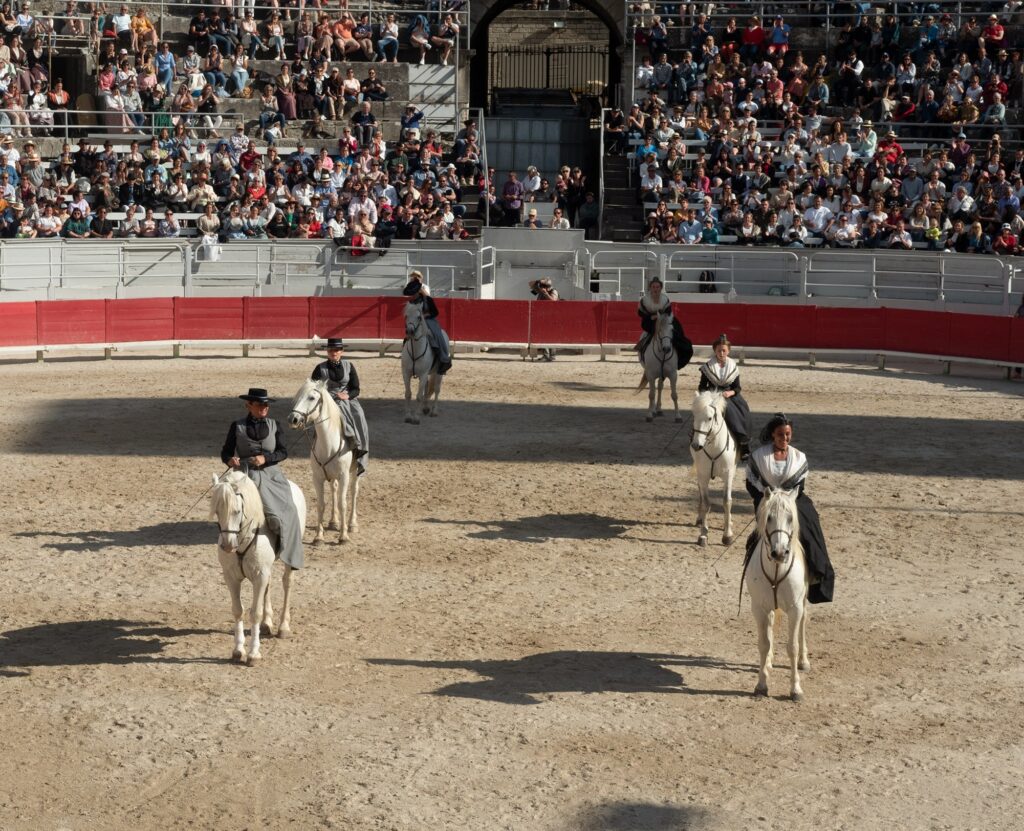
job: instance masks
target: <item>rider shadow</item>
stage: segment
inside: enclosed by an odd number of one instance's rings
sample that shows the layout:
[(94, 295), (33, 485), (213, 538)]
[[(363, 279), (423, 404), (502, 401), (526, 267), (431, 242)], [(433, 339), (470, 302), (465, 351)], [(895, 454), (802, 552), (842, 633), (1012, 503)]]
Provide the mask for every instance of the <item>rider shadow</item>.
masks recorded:
[(580, 831), (697, 831), (707, 819), (706, 811), (700, 807), (658, 804), (650, 802), (612, 802), (586, 808), (572, 826)]
[(224, 663), (227, 659), (197, 658), (190, 659), (166, 657), (161, 654), (177, 638), (216, 634), (216, 629), (180, 629), (155, 625), (151, 622), (105, 619), (41, 624), (0, 633), (0, 668), (112, 664), (117, 665), (140, 663)]
[(504, 520), (452, 520), (427, 517), (426, 522), (438, 524), (473, 526), (483, 526), (488, 529), (466, 534), (471, 538), (489, 540), (501, 540), (538, 543), (553, 539), (596, 540), (606, 540), (622, 537), (631, 527), (643, 524), (637, 521), (613, 518), (594, 514), (553, 514)]
[(215, 536), (210, 522), (194, 521), (160, 523), (131, 530), (103, 530), (61, 532), (49, 531), (17, 532), (12, 536), (27, 538), (52, 538), (51, 542), (41, 543), (41, 547), (62, 552), (97, 552), (111, 547), (124, 548), (155, 546), (172, 546), (183, 547), (213, 543)]
[(368, 664), (390, 666), (408, 666), (434, 669), (463, 670), (484, 676), (484, 680), (451, 683), (433, 691), (432, 695), (475, 699), (515, 705), (542, 704), (542, 698), (558, 693), (651, 693), (726, 696), (748, 696), (749, 692), (737, 690), (703, 690), (687, 687), (682, 676), (663, 665), (713, 668), (734, 671), (753, 671), (753, 666), (732, 664), (703, 656), (689, 656), (565, 650), (537, 654), (511, 660), (423, 661), (399, 659), (367, 659)]

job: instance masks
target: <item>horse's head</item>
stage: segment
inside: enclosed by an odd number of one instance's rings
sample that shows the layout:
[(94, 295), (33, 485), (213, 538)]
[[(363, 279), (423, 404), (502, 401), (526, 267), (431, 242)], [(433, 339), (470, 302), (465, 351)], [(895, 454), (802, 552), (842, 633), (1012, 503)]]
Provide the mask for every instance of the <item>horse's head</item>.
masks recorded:
[(795, 491), (768, 488), (758, 510), (757, 521), (759, 535), (766, 544), (770, 558), (782, 564), (788, 560), (795, 546), (799, 544), (799, 523)]
[(424, 321), (422, 307), (419, 303), (406, 303), (404, 311), (405, 321), (405, 329), (407, 337), (415, 337)]
[(656, 337), (661, 341), (667, 340), (671, 343), (674, 333), (673, 316), (671, 306), (668, 306), (657, 315), (656, 322)]
[(230, 471), (221, 476), (214, 476), (210, 500), (210, 518), (217, 523), (219, 532), (218, 543), (219, 548), (227, 552), (236, 552), (239, 546), (239, 535), (256, 530), (264, 521), (261, 501), (255, 486), (245, 474), (235, 471)]
[(694, 399), (692, 407), (691, 450), (700, 451), (705, 445), (710, 435), (720, 428), (719, 421), (723, 420), (725, 400), (721, 394), (708, 391), (697, 394)]
[(291, 412), (288, 417), (288, 424), (295, 429), (301, 429), (307, 426), (310, 421), (316, 419), (323, 409), (326, 392), (326, 383), (322, 381), (307, 380), (301, 387), (293, 400)]

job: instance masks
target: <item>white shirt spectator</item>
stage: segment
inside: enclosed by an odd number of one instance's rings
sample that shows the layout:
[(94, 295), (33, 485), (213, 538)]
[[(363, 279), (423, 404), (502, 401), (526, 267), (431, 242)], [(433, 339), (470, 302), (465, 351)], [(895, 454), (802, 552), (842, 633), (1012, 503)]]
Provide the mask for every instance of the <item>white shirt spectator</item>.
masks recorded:
[(804, 214), (804, 221), (807, 227), (816, 234), (821, 234), (833, 217), (833, 212), (822, 204), (807, 209)]
[(373, 200), (369, 198), (354, 197), (349, 203), (348, 214), (350, 221), (353, 217), (357, 216), (360, 211), (366, 211), (370, 222), (376, 226), (378, 218), (377, 207)]
[(851, 154), (852, 150), (850, 144), (844, 141), (843, 142), (835, 141), (826, 148), (825, 158), (828, 163), (841, 163)]
[(313, 186), (308, 182), (300, 182), (295, 185), (292, 190), (292, 195), (296, 202), (303, 207), (311, 207), (314, 190)]
[(119, 13), (112, 16), (112, 21), (116, 33), (119, 34), (128, 30), (131, 28), (131, 18), (130, 14), (123, 14)]

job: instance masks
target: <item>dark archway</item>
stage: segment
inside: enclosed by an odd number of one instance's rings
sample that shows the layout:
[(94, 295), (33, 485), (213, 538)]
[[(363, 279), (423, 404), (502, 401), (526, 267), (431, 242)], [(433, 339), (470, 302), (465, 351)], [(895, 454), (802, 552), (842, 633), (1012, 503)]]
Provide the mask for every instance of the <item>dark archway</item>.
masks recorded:
[[(484, 10), (482, 16), (474, 23), (470, 44), (473, 54), (470, 65), (470, 107), (489, 107), (488, 92), (490, 37), (490, 24), (501, 14), (521, 2), (521, 0), (499, 0)], [(621, 81), (622, 65), (621, 51), (623, 44), (623, 37), (619, 30), (619, 23), (610, 11), (608, 3), (602, 3), (597, 0), (574, 0), (575, 5), (581, 6), (598, 18), (608, 30), (608, 95), (614, 95), (614, 91)]]

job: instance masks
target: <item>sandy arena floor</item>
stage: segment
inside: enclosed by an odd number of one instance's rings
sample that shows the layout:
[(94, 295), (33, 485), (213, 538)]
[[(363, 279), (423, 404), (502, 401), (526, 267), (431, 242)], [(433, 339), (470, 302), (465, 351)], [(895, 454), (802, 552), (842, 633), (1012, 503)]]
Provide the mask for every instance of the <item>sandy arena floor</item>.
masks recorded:
[[(643, 831), (647, 829), (1018, 829), (1024, 796), (1024, 641), (1022, 388), (983, 370), (971, 377), (760, 361), (743, 368), (744, 387), (758, 422), (780, 408), (797, 419), (795, 442), (812, 460), (810, 492), (819, 506), (838, 574), (836, 603), (812, 608), (804, 705), (789, 703), (786, 653), (780, 651), (769, 700), (752, 699), (757, 649), (748, 602), (736, 618), (741, 545), (720, 556), (720, 513), (713, 516), (713, 546), (700, 550), (692, 524), (697, 500), (685, 436), (669, 418), (645, 425), (635, 362), (565, 356), (549, 366), (493, 354), (459, 360), (444, 390), (440, 419), (403, 425), (398, 360), (355, 353), (375, 446), (361, 505), (361, 530), (352, 545), (310, 547), (297, 583), (292, 641), (266, 640), (262, 667), (231, 665), (230, 610), (204, 502), (178, 520), (208, 485), (228, 423), (243, 411), (235, 395), (259, 383), (288, 400), (312, 367), (309, 358), (260, 351), (257, 357), (130, 358), (1, 364), (0, 462), (7, 510), (0, 630), (0, 829), (410, 829)], [(313, 501), (305, 444), (285, 468)], [(750, 503), (737, 479), (737, 532), (751, 519)], [(686, 409), (697, 373), (684, 376)]]

